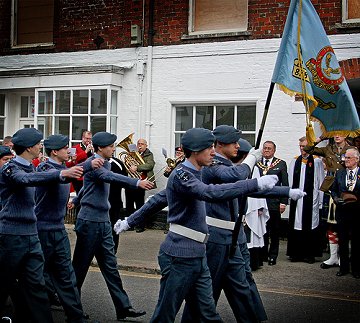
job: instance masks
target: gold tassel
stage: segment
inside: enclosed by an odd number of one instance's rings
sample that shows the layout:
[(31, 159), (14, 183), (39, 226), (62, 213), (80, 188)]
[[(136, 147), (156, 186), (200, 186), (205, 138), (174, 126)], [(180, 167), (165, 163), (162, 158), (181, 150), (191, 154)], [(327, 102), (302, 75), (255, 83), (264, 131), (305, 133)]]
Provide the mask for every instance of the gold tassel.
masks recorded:
[(306, 137), (308, 144), (308, 145), (312, 146), (315, 145), (316, 142), (316, 138), (314, 130), (311, 124), (308, 124), (306, 127)]

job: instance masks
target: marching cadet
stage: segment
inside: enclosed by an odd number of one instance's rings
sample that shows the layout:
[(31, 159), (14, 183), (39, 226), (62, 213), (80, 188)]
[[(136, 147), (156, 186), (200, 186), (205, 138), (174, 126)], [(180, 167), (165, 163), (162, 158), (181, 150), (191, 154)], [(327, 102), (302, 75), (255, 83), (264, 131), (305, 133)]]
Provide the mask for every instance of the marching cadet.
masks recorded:
[[(159, 300), (152, 318), (150, 322), (173, 322), (184, 298), (189, 306), (198, 308), (199, 321), (209, 321), (220, 322), (221, 318), (216, 312), (214, 300), (212, 294), (211, 276), (206, 261), (205, 246), (208, 236), (208, 227), (206, 223), (205, 201), (230, 200), (240, 195), (254, 192), (259, 189), (270, 188), (275, 185), (277, 179), (270, 177), (260, 181), (256, 180), (239, 181), (231, 184), (213, 185), (207, 185), (201, 182), (201, 171), (203, 166), (210, 166), (215, 155), (213, 145), (215, 139), (210, 130), (199, 128), (194, 128), (187, 131), (182, 138), (182, 145), (187, 160), (179, 165), (170, 175), (165, 193), (161, 192), (151, 199), (144, 209), (160, 207), (164, 207), (166, 198), (169, 205), (168, 221), (170, 225), (168, 233), (160, 248), (159, 261), (162, 277), (160, 287)], [(139, 220), (140, 212), (136, 212), (126, 220), (117, 222), (114, 229), (119, 233), (127, 229)]]
[(83, 172), (83, 167), (77, 166), (67, 169), (35, 173), (31, 161), (39, 156), (41, 145), (42, 134), (36, 128), (25, 128), (16, 132), (12, 139), (17, 156), (4, 165), (0, 172), (0, 190), (2, 206), (0, 214), (0, 307), (2, 307), (6, 298), (16, 279), (23, 294), (30, 312), (31, 318), (34, 322), (42, 323), (53, 322), (43, 276), (44, 258), (37, 232), (36, 219), (34, 208), (34, 200), (35, 186), (51, 183), (65, 182), (65, 178), (79, 178)]
[(9, 161), (14, 157), (9, 147), (7, 146), (0, 146), (0, 168), (6, 163)]
[[(71, 262), (71, 255), (69, 239), (64, 224), (64, 216), (70, 191), (70, 184), (53, 184), (41, 186), (36, 188), (35, 197), (35, 214), (37, 218), (37, 223), (38, 233), (45, 259), (44, 274), (47, 285), (49, 280), (54, 286), (67, 317), (67, 322), (84, 322), (84, 315), (79, 293), (77, 288), (75, 274)], [(47, 161), (41, 163), (37, 168), (37, 172), (51, 172), (55, 170), (62, 170), (66, 169), (65, 162), (69, 160), (68, 149), (69, 137), (61, 135), (52, 135), (44, 140), (45, 151), (49, 158)], [(92, 169), (92, 167), (100, 167), (103, 163), (102, 159), (96, 159), (91, 162), (84, 162), (84, 173)]]
[[(80, 291), (92, 259), (95, 256), (112, 298), (115, 308), (118, 320), (122, 320), (128, 317), (138, 317), (146, 314), (146, 311), (136, 311), (132, 306), (126, 292), (123, 287), (122, 282), (117, 267), (117, 262), (114, 250), (114, 242), (112, 236), (112, 228), (110, 223), (109, 212), (110, 205), (108, 201), (110, 183), (116, 182), (121, 183), (126, 187), (132, 188), (149, 189), (153, 188), (153, 183), (146, 180), (139, 180), (114, 173), (110, 171), (110, 164), (108, 160), (113, 154), (115, 150), (114, 143), (118, 136), (105, 132), (99, 132), (94, 135), (92, 140), (95, 153), (89, 160), (96, 158), (100, 158), (104, 159), (103, 167), (86, 173), (84, 177), (84, 184), (81, 192), (81, 208), (77, 218), (75, 229), (77, 237), (73, 258), (73, 265), (76, 277), (78, 289)], [(79, 203), (79, 199), (74, 199), (71, 207)]]

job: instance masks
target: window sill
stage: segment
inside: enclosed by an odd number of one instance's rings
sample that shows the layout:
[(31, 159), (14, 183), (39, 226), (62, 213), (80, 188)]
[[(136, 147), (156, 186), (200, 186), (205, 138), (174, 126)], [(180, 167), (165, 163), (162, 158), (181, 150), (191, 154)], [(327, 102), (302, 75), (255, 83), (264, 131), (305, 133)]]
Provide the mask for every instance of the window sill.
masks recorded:
[(344, 30), (349, 29), (359, 29), (360, 27), (360, 22), (355, 22), (349, 23), (343, 22), (345, 23), (336, 23), (335, 26), (336, 29)]
[(39, 43), (37, 44), (29, 44), (19, 45), (15, 45), (10, 48), (10, 51), (14, 51), (29, 50), (29, 49), (34, 50), (47, 49), (51, 49), (55, 48), (55, 44), (53, 43)]
[(244, 36), (251, 36), (252, 33), (248, 31), (243, 31), (239, 32), (227, 32), (211, 33), (183, 34), (181, 38), (181, 40), (192, 40), (199, 39), (218, 38), (225, 37)]

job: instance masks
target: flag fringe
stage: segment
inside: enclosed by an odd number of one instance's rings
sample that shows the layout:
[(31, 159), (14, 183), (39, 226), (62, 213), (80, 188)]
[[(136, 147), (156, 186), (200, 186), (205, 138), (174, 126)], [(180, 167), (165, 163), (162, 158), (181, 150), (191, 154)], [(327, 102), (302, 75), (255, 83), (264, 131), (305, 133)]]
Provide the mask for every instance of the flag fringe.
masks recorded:
[(323, 136), (327, 138), (331, 138), (337, 135), (339, 135), (345, 137), (349, 137), (354, 138), (358, 136), (360, 136), (360, 129), (354, 130), (342, 130), (326, 131), (325, 127), (321, 121), (315, 117), (314, 116), (310, 116), (310, 120), (313, 121), (314, 121), (319, 123), (322, 135)]

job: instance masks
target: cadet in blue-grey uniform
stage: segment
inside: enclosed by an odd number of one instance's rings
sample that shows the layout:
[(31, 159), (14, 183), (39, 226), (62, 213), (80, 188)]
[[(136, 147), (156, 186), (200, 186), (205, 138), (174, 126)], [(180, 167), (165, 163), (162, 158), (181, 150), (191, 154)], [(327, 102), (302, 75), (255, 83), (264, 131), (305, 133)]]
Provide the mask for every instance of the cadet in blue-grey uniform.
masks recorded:
[[(213, 283), (213, 287), (215, 302), (219, 297), (223, 288), (238, 322), (254, 322), (260, 320), (266, 320), (266, 315), (254, 281), (246, 271), (245, 261), (237, 245), (234, 257), (229, 258), (232, 239), (232, 229), (237, 218), (237, 200), (232, 201), (206, 202), (207, 215), (211, 215), (211, 219), (207, 216), (210, 234), (207, 244), (207, 258)], [(234, 181), (247, 178), (256, 162), (257, 158), (261, 158), (261, 151), (254, 151), (251, 156), (244, 160), (242, 165), (234, 166), (228, 158), (232, 157), (238, 153), (240, 131), (230, 126), (219, 126), (213, 132), (216, 139), (216, 150), (215, 162), (211, 166), (203, 168), (203, 181), (214, 184)], [(142, 217), (151, 213), (155, 213), (167, 205), (166, 195), (163, 191), (154, 196), (142, 208), (127, 219), (128, 224), (131, 228), (139, 221), (138, 216)], [(251, 194), (255, 196), (280, 195), (289, 196), (290, 187), (285, 188), (279, 188)], [(198, 321), (195, 307), (190, 315), (187, 304), (183, 317), (183, 321)], [(239, 239), (247, 241), (242, 228)], [(298, 189), (293, 193), (301, 193)], [(232, 203), (232, 211), (229, 203)], [(231, 220), (231, 212), (234, 218)]]
[[(213, 142), (215, 138), (209, 130), (194, 128), (187, 131), (182, 139), (182, 144), (187, 160), (178, 166), (169, 177), (166, 193), (162, 192), (151, 198), (144, 208), (162, 207), (166, 205), (166, 198), (169, 203), (169, 212), (168, 221), (170, 225), (169, 232), (164, 242), (161, 246), (159, 256), (159, 262), (162, 273), (159, 300), (151, 322), (172, 322), (184, 299), (195, 303), (199, 310), (199, 321), (219, 321), (220, 317), (216, 313), (214, 301), (212, 297), (211, 279), (206, 262), (205, 245), (208, 229), (205, 220), (205, 201), (224, 200), (230, 200), (240, 195), (256, 191), (260, 188), (266, 187), (267, 183), (255, 182), (251, 180), (237, 182), (233, 184), (213, 185), (206, 185), (201, 182), (201, 172), (202, 166), (209, 166), (214, 156)], [(126, 221), (119, 221), (115, 228), (116, 232), (121, 232), (139, 220), (135, 214)], [(269, 187), (273, 186), (277, 179), (269, 178)]]
[[(88, 159), (99, 158), (105, 159), (103, 167), (86, 173), (84, 177), (84, 184), (81, 193), (81, 208), (77, 218), (75, 229), (77, 237), (73, 258), (73, 266), (75, 271), (78, 287), (80, 291), (92, 259), (95, 256), (108, 288), (114, 304), (118, 321), (128, 317), (137, 317), (147, 314), (143, 311), (136, 311), (132, 306), (127, 294), (123, 288), (122, 283), (117, 267), (117, 262), (114, 251), (114, 242), (112, 236), (112, 228), (110, 223), (109, 212), (110, 205), (108, 201), (110, 182), (116, 182), (121, 183), (126, 187), (130, 188), (151, 189), (154, 185), (146, 179), (142, 181), (111, 172), (108, 160), (113, 154), (115, 150), (116, 135), (105, 132), (98, 132), (93, 136), (92, 141), (94, 148), (96, 154)], [(74, 205), (80, 202), (75, 198)]]
[(0, 214), (0, 307), (3, 306), (4, 298), (6, 298), (16, 279), (24, 296), (31, 315), (30, 320), (40, 323), (53, 322), (49, 302), (45, 288), (45, 283), (43, 275), (44, 258), (38, 236), (34, 208), (34, 200), (35, 186), (51, 183), (65, 182), (65, 178), (78, 178), (82, 176), (83, 170), (79, 165), (69, 169), (38, 173), (35, 172), (31, 161), (39, 156), (41, 145), (42, 134), (36, 128), (25, 128), (16, 132), (12, 139), (17, 156), (4, 165), (0, 172), (0, 190), (2, 206)]
[[(45, 281), (48, 277), (54, 286), (67, 317), (67, 322), (84, 322), (84, 315), (79, 293), (76, 284), (76, 277), (71, 262), (71, 255), (69, 239), (64, 224), (64, 216), (66, 212), (66, 207), (70, 191), (70, 183), (66, 185), (53, 184), (41, 186), (36, 188), (35, 197), (35, 214), (37, 218), (37, 229), (45, 260), (44, 273)], [(37, 172), (50, 172), (56, 170), (62, 170), (66, 169), (65, 162), (69, 160), (68, 149), (69, 137), (62, 135), (50, 135), (44, 142), (45, 151), (49, 158), (48, 160), (40, 164), (37, 168)], [(92, 170), (92, 167), (100, 166), (104, 163), (99, 159), (94, 159), (93, 163), (87, 162), (83, 163), (84, 168), (84, 172)]]

